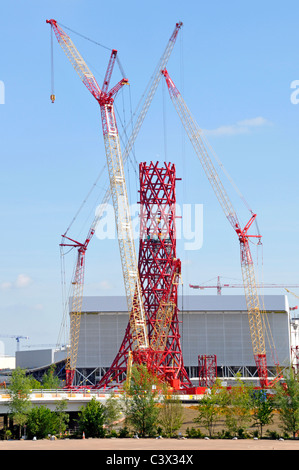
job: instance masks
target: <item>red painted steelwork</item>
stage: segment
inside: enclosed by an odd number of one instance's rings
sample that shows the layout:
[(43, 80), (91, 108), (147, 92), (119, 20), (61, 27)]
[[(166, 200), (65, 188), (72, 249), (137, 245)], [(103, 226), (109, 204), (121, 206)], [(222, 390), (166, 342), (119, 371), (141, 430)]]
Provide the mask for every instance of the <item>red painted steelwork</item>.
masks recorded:
[(217, 360), (216, 355), (198, 355), (198, 366), (199, 370), (198, 374), (199, 378), (199, 386), (206, 387), (210, 387), (214, 385), (217, 377)]
[(180, 339), (177, 303), (177, 285), (171, 286), (173, 267), (177, 257), (176, 248), (176, 226), (175, 222), (176, 214), (175, 209), (176, 201), (175, 184), (177, 179), (175, 165), (170, 163), (164, 163), (164, 167), (158, 166), (159, 162), (155, 163), (151, 162), (148, 166), (145, 162), (140, 164), (140, 233), (139, 256), (139, 275), (143, 294), (144, 308), (147, 316), (149, 343), (151, 342), (156, 316), (161, 300), (166, 297), (172, 287), (172, 299), (176, 306), (170, 326), (162, 362), (160, 358), (159, 368), (163, 376), (170, 382), (176, 379), (185, 384), (192, 385), (184, 368)]
[[(177, 263), (176, 250), (175, 206), (176, 202), (175, 187), (176, 177), (175, 164), (165, 163), (162, 167), (157, 163), (151, 162), (148, 166), (145, 162), (140, 164), (140, 227), (139, 260), (138, 265), (149, 338), (149, 344), (153, 334), (157, 312), (162, 298), (166, 298), (172, 288), (171, 297), (176, 306), (170, 327), (165, 349), (161, 351), (137, 351), (133, 353), (133, 361), (147, 363), (150, 369), (158, 371), (160, 376), (166, 379), (172, 385), (176, 383), (176, 387), (192, 387), (191, 383), (184, 367), (180, 341), (179, 325), (177, 303), (177, 284), (172, 285), (174, 263)], [(128, 324), (121, 346), (110, 368), (97, 385), (98, 388), (115, 386), (122, 383), (125, 378), (129, 351), (132, 350), (132, 338), (130, 332), (130, 325)]]

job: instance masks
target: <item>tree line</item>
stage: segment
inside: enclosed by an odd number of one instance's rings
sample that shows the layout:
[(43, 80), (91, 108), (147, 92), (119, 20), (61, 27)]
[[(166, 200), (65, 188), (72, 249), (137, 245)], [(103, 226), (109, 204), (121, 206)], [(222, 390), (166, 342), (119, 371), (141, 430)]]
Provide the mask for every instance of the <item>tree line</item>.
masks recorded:
[[(142, 365), (134, 365), (129, 379), (125, 384), (123, 392), (116, 397), (112, 394), (104, 404), (94, 397), (79, 410), (75, 425), (76, 432), (69, 434), (70, 422), (70, 415), (67, 411), (67, 400), (57, 400), (55, 412), (43, 405), (33, 406), (30, 401), (30, 391), (34, 388), (43, 388), (52, 389), (59, 388), (60, 383), (51, 367), (40, 383), (26, 375), (26, 371), (18, 368), (13, 371), (12, 378), (8, 391), (11, 399), (9, 405), (13, 426), (2, 430), (2, 438), (20, 438), (25, 437), (31, 439), (74, 437), (98, 438), (119, 437), (139, 437), (226, 438), (273, 437), (296, 438), (299, 427), (299, 382), (292, 369), (286, 371), (283, 383), (279, 383), (271, 390), (258, 389), (244, 384), (239, 376), (234, 387), (223, 387), (218, 380), (201, 398), (196, 406), (196, 414), (193, 427), (188, 427), (184, 433), (179, 432), (184, 421), (185, 409), (180, 399), (169, 391), (164, 385)], [(274, 416), (278, 422), (278, 428), (265, 436), (263, 430), (273, 422)]]

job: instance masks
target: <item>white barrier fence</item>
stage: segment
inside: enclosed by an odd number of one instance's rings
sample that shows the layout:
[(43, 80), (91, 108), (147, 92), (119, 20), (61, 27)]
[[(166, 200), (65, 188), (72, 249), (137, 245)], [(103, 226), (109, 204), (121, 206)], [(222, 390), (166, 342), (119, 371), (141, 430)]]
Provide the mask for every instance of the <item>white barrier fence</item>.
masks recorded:
[[(122, 393), (116, 392), (109, 392), (106, 390), (84, 389), (74, 390), (59, 389), (55, 390), (37, 389), (30, 392), (29, 399), (34, 406), (43, 405), (48, 407), (53, 411), (55, 410), (57, 402), (61, 400), (67, 400), (67, 407), (66, 411), (79, 411), (81, 407), (93, 398), (103, 403), (112, 395), (116, 398), (122, 397)], [(8, 390), (2, 389), (4, 390), (0, 390), (0, 414), (5, 414), (9, 412), (10, 395)], [(203, 396), (195, 395), (177, 395), (175, 396), (183, 402), (196, 402)], [(159, 396), (158, 401), (162, 400), (162, 396)]]

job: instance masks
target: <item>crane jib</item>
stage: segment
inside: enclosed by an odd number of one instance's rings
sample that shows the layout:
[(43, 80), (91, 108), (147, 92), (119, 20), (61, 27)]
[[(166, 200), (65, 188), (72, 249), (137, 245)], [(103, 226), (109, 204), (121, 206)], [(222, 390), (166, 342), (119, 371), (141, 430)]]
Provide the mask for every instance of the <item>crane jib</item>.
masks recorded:
[(201, 131), (192, 116), (187, 106), (166, 69), (162, 71), (166, 81), (171, 99), (197, 155), (226, 216), (236, 232), (240, 242), (240, 248), (241, 266), (245, 295), (246, 299), (253, 352), (260, 381), (262, 386), (267, 385), (267, 365), (265, 349), (265, 342), (262, 317), (259, 305), (259, 299), (255, 279), (254, 266), (249, 245), (249, 237), (256, 237), (260, 239), (261, 235), (249, 235), (248, 231), (257, 216), (253, 214), (249, 221), (242, 230), (234, 210), (215, 169), (207, 150), (209, 147), (204, 144)]

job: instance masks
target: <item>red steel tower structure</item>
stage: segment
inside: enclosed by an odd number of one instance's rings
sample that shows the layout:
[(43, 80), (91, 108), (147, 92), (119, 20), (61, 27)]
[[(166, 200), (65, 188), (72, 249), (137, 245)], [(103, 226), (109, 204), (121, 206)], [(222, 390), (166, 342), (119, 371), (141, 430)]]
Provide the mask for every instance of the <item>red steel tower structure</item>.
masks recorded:
[(167, 297), (170, 292), (174, 306), (163, 353), (163, 358), (159, 365), (159, 369), (170, 384), (177, 388), (183, 385), (192, 386), (184, 367), (180, 341), (177, 299), (178, 283), (173, 284), (173, 272), (177, 262), (176, 243), (176, 196), (175, 185), (177, 180), (175, 165), (170, 163), (164, 163), (164, 166), (159, 166), (159, 162), (155, 163), (151, 162), (148, 166), (145, 162), (140, 164), (140, 231), (139, 254), (139, 273), (143, 296), (144, 308), (147, 318), (149, 343), (153, 346), (155, 328), (160, 328), (156, 321), (156, 317), (161, 301)]
[[(184, 367), (180, 339), (177, 300), (178, 285), (173, 283), (173, 273), (179, 264), (176, 255), (176, 215), (175, 211), (176, 201), (175, 184), (177, 179), (175, 165), (170, 163), (164, 163), (164, 166), (159, 166), (159, 162), (151, 164), (141, 163), (139, 167), (140, 185), (140, 233), (138, 266), (150, 346), (158, 327), (156, 317), (161, 301), (171, 294), (171, 298), (174, 306), (167, 332), (167, 338), (161, 361), (161, 354), (159, 358), (158, 370), (167, 381), (175, 388), (185, 387), (189, 389), (192, 385)], [(121, 346), (110, 368), (97, 385), (98, 388), (113, 386), (117, 383), (121, 384), (124, 379), (127, 368), (129, 352), (133, 349), (130, 328), (128, 323)]]

